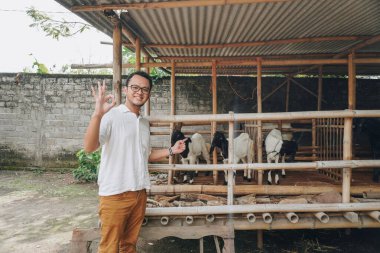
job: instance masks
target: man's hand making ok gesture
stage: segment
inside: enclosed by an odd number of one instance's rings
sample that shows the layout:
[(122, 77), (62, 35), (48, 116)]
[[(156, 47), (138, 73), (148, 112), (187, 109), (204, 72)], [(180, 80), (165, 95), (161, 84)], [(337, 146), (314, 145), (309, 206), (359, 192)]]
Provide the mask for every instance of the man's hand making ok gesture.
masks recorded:
[[(105, 94), (106, 90), (106, 85), (104, 80), (103, 83), (98, 82), (98, 92), (96, 92), (96, 90), (93, 86), (91, 87), (92, 93), (93, 98), (94, 96), (95, 102), (95, 110), (93, 116), (97, 116), (101, 117), (111, 109), (116, 103), (114, 96), (111, 94), (107, 95)], [(108, 101), (111, 100), (110, 102)]]

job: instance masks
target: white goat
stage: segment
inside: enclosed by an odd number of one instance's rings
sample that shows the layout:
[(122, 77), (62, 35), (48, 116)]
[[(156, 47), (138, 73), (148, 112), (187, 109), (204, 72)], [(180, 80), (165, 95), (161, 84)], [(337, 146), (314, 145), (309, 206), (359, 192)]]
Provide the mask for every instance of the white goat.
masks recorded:
[[(236, 164), (240, 161), (244, 163), (252, 163), (254, 158), (254, 142), (250, 138), (247, 133), (243, 133), (234, 139), (234, 148), (233, 163)], [(212, 153), (215, 147), (218, 147), (221, 151), (222, 156), (224, 160), (223, 159), (224, 164), (228, 162), (228, 141), (225, 137), (223, 133), (219, 132), (216, 132), (213, 138), (210, 150), (210, 153)], [(251, 181), (252, 174), (252, 170), (244, 170), (244, 179), (248, 179), (248, 181)], [(227, 171), (225, 171), (225, 185), (227, 182)]]

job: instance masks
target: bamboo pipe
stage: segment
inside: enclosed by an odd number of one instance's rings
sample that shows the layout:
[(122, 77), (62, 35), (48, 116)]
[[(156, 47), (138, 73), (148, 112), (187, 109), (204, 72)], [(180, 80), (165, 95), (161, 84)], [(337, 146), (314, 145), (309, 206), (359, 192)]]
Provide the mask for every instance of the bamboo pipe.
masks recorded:
[(207, 214), (206, 217), (206, 221), (211, 223), (212, 222), (215, 220), (215, 215), (211, 214)]
[(194, 215), (221, 214), (244, 213), (260, 213), (283, 212), (344, 212), (351, 216), (349, 212), (360, 211), (373, 211), (380, 210), (380, 203), (340, 203), (322, 204), (317, 204), (271, 204), (249, 205), (234, 205), (212, 206), (179, 207), (167, 207), (147, 208), (146, 212), (146, 216), (160, 216), (164, 215), (164, 217), (170, 215)]
[(288, 212), (290, 213), (286, 213), (285, 215), (288, 220), (290, 221), (288, 222), (294, 223), (292, 224), (298, 223), (299, 219), (299, 218), (297, 214), (293, 212)]
[(329, 216), (324, 212), (316, 212), (318, 213), (314, 213), (314, 215), (320, 222), (324, 223), (328, 223), (329, 221)]
[(194, 220), (193, 216), (186, 216), (185, 221), (188, 225), (191, 225), (192, 224)]
[(165, 226), (169, 223), (169, 217), (165, 216), (163, 216), (162, 218), (161, 216), (160, 223)]
[(266, 212), (262, 214), (263, 222), (267, 224), (268, 224), (272, 223), (273, 219), (270, 213)]
[(369, 216), (375, 220), (379, 222), (380, 222), (380, 212), (378, 211), (372, 211), (367, 213), (368, 215)]
[(380, 199), (380, 193), (378, 192), (364, 191), (363, 194), (363, 198), (369, 198), (376, 199)]
[(359, 222), (359, 218), (357, 213), (350, 211), (348, 212), (344, 212), (343, 215), (347, 220), (353, 223), (355, 223)]
[(246, 215), (248, 222), (253, 223), (256, 221), (256, 217), (253, 213), (249, 213)]
[(315, 111), (293, 112), (269, 113), (244, 113), (234, 114), (232, 119), (229, 114), (218, 114), (214, 115), (212, 114), (190, 115), (152, 115), (147, 118), (151, 122), (167, 122), (178, 123), (191, 121), (196, 122), (227, 122), (229, 121), (240, 122), (258, 120), (268, 121), (271, 120), (285, 120), (302, 119), (325, 118), (350, 118), (373, 117), (380, 117), (380, 110), (343, 110), (339, 111)]
[(290, 223), (286, 218), (282, 219), (275, 219), (271, 224), (267, 224), (260, 220), (258, 220), (253, 224), (249, 223), (245, 221), (234, 221), (234, 226), (235, 230), (257, 230), (259, 231), (271, 229), (271, 230), (308, 229), (326, 229), (349, 228), (380, 228), (380, 224), (367, 216), (361, 217), (361, 222), (353, 223), (349, 221), (342, 217), (332, 217), (328, 223), (315, 222), (315, 219), (301, 219), (298, 223), (294, 224)]

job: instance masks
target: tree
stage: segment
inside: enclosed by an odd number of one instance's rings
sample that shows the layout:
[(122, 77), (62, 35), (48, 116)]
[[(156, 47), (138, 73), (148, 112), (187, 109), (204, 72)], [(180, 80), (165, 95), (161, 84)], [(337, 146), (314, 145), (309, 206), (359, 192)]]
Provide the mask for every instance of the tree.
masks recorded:
[(63, 18), (60, 20), (56, 20), (52, 18), (45, 13), (41, 11), (37, 10), (33, 7), (29, 7), (26, 13), (33, 19), (33, 23), (28, 26), (33, 27), (41, 28), (45, 32), (47, 36), (50, 36), (55, 39), (59, 40), (60, 37), (70, 37), (77, 34), (94, 27), (86, 23), (80, 22), (67, 21)]

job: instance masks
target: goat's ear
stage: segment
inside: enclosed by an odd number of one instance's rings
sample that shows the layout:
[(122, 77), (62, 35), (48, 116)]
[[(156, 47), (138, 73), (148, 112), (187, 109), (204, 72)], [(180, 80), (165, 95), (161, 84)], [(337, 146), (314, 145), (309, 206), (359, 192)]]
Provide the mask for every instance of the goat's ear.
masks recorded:
[(210, 155), (213, 153), (215, 147), (213, 143), (210, 148), (210, 153), (209, 151)]

